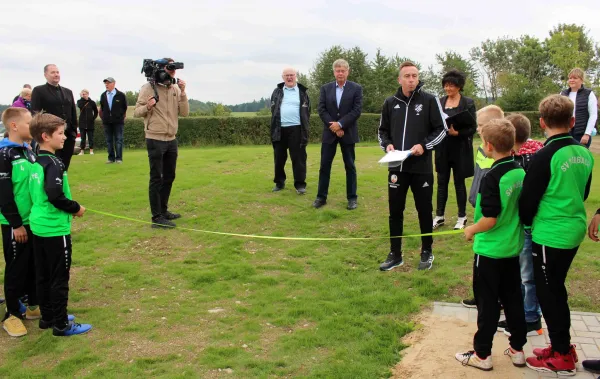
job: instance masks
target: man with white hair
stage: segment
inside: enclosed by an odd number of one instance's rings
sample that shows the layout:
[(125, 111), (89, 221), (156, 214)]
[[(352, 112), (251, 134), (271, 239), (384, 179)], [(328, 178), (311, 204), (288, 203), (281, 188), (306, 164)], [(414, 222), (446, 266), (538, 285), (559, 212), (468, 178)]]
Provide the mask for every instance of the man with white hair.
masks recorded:
[(285, 167), (289, 150), (292, 166), (296, 191), (299, 195), (304, 195), (306, 191), (306, 165), (307, 159), (306, 148), (308, 141), (310, 114), (310, 100), (305, 86), (297, 82), (297, 74), (295, 69), (289, 67), (283, 70), (282, 76), (283, 82), (278, 84), (271, 97), (271, 136), (274, 152), (274, 181), (275, 185), (272, 191), (277, 192), (284, 189), (286, 180)]
[(353, 210), (357, 208), (357, 179), (355, 163), (355, 144), (359, 141), (357, 121), (362, 111), (363, 92), (361, 85), (347, 80), (350, 70), (348, 62), (343, 59), (338, 59), (333, 64), (334, 81), (321, 86), (318, 113), (324, 125), (322, 139), (318, 192), (317, 197), (313, 204), (313, 208), (320, 208), (326, 204), (328, 193), (332, 163), (336, 153), (338, 144), (340, 145), (346, 173), (346, 184), (347, 210)]

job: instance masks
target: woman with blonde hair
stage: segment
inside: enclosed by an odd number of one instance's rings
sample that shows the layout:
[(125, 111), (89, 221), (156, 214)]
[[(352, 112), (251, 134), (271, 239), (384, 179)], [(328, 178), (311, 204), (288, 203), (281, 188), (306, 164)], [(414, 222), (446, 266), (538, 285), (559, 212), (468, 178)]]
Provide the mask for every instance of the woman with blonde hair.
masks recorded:
[(28, 88), (23, 88), (21, 92), (19, 97), (13, 102), (12, 107), (25, 108), (31, 111), (31, 103), (30, 105), (32, 90)]
[(573, 115), (575, 118), (575, 123), (573, 127), (570, 131), (571, 136), (577, 141), (589, 149), (595, 129), (598, 116), (598, 102), (594, 92), (590, 89), (584, 87), (584, 71), (579, 68), (574, 68), (569, 72), (568, 79), (569, 88), (562, 91), (561, 95), (569, 97), (575, 105)]

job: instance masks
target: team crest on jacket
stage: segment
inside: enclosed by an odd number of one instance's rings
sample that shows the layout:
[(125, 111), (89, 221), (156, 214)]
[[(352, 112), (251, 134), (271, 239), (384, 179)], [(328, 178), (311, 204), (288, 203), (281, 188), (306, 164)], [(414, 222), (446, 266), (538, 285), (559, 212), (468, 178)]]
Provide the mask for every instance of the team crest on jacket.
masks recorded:
[(398, 179), (397, 177), (398, 176), (394, 174), (393, 176), (392, 174), (390, 179), (392, 183), (396, 183)]
[(423, 109), (423, 105), (421, 104), (416, 104), (415, 107), (416, 114), (419, 115), (419, 114), (422, 110)]

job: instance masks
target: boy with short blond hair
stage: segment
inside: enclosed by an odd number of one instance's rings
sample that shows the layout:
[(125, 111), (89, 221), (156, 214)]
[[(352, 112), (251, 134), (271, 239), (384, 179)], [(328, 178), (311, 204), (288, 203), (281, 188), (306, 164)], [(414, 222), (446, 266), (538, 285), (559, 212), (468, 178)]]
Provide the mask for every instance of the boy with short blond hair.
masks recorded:
[[(29, 220), (32, 205), (28, 185), (31, 168), (36, 159), (35, 154), (29, 149), (27, 144), (31, 139), (29, 127), (32, 118), (28, 109), (11, 107), (5, 110), (2, 115), (2, 121), (6, 128), (8, 136), (0, 142), (0, 216), (5, 264), (4, 288), (6, 299), (7, 311), (3, 319), (3, 328), (11, 337), (19, 337), (27, 334), (27, 329), (21, 320), (40, 318), (40, 312), (37, 302), (35, 283), (35, 269), (32, 245), (32, 237)], [(19, 299), (27, 293), (29, 306), (23, 311), (23, 306)]]
[(548, 138), (543, 149), (536, 153), (525, 178), (519, 204), (519, 214), (524, 225), (531, 226), (532, 234), (533, 263), (537, 297), (548, 328), (551, 346), (545, 349), (534, 349), (534, 357), (527, 358), (527, 365), (534, 370), (544, 372), (550, 371), (562, 375), (575, 375), (576, 355), (570, 341), (570, 314), (565, 283), (569, 268), (586, 233), (587, 227), (587, 218), (584, 202), (589, 195), (594, 159), (591, 153), (568, 134), (575, 121), (573, 115), (573, 103), (566, 97), (552, 94), (540, 102), (539, 110), (541, 115), (540, 125), (545, 131)]
[[(474, 208), (476, 205), (476, 201), (479, 191), (480, 183), (485, 174), (491, 167), (494, 162), (494, 160), (485, 155), (483, 142), (478, 148), (475, 159), (474, 177), (471, 186), (468, 201)], [(477, 130), (478, 134), (481, 134), (481, 128), (492, 120), (504, 118), (504, 113), (501, 108), (495, 105), (489, 105), (477, 111), (477, 122), (478, 126)], [(476, 308), (476, 304), (473, 298), (461, 300), (462, 305), (469, 308)]]
[(37, 162), (33, 165), (29, 187), (33, 204), (30, 219), (33, 238), (38, 280), (37, 285), (42, 317), (39, 323), (41, 329), (53, 328), (53, 336), (70, 336), (88, 332), (92, 327), (88, 324), (79, 324), (72, 321), (74, 317), (67, 314), (67, 309), (72, 248), (70, 231), (72, 216), (82, 217), (86, 209), (72, 199), (67, 174), (63, 162), (55, 155), (56, 151), (62, 149), (65, 141), (65, 121), (54, 115), (43, 113), (35, 116), (31, 124), (31, 135), (39, 143), (40, 149)]
[(506, 353), (517, 367), (525, 366), (523, 347), (526, 342), (526, 329), (521, 291), (519, 256), (523, 246), (523, 228), (518, 216), (518, 200), (521, 190), (525, 172), (514, 160), (511, 153), (514, 144), (515, 134), (514, 126), (510, 122), (500, 119), (492, 119), (480, 128), (483, 149), (487, 157), (494, 159), (494, 163), (482, 179), (476, 203), (475, 216), (475, 224), (466, 228), (464, 233), (467, 240), (474, 240), (473, 288), (478, 312), (477, 320), (478, 330), (474, 337), (474, 349), (465, 353), (456, 353), (455, 358), (462, 363), (486, 371), (492, 370), (492, 344), (500, 315), (499, 298), (503, 305), (507, 321), (512, 331), (509, 341), (510, 345)]

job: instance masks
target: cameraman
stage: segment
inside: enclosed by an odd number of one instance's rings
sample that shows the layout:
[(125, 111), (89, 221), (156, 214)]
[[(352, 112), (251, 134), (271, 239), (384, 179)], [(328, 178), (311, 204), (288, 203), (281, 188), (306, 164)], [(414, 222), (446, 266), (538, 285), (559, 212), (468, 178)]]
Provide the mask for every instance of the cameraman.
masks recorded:
[[(165, 70), (169, 75), (169, 79), (162, 83), (147, 83), (141, 88), (135, 108), (134, 117), (144, 117), (144, 128), (150, 168), (149, 197), (153, 223), (152, 228), (167, 228), (176, 226), (172, 220), (180, 218), (181, 215), (168, 211), (168, 202), (175, 175), (178, 150), (176, 136), (178, 128), (178, 116), (186, 117), (189, 113), (189, 106), (187, 96), (185, 92), (186, 85), (183, 80), (178, 80), (174, 86), (176, 70), (168, 70), (165, 66)], [(164, 58), (169, 64), (175, 61), (170, 58)], [(156, 89), (159, 99), (157, 103), (155, 96)]]

